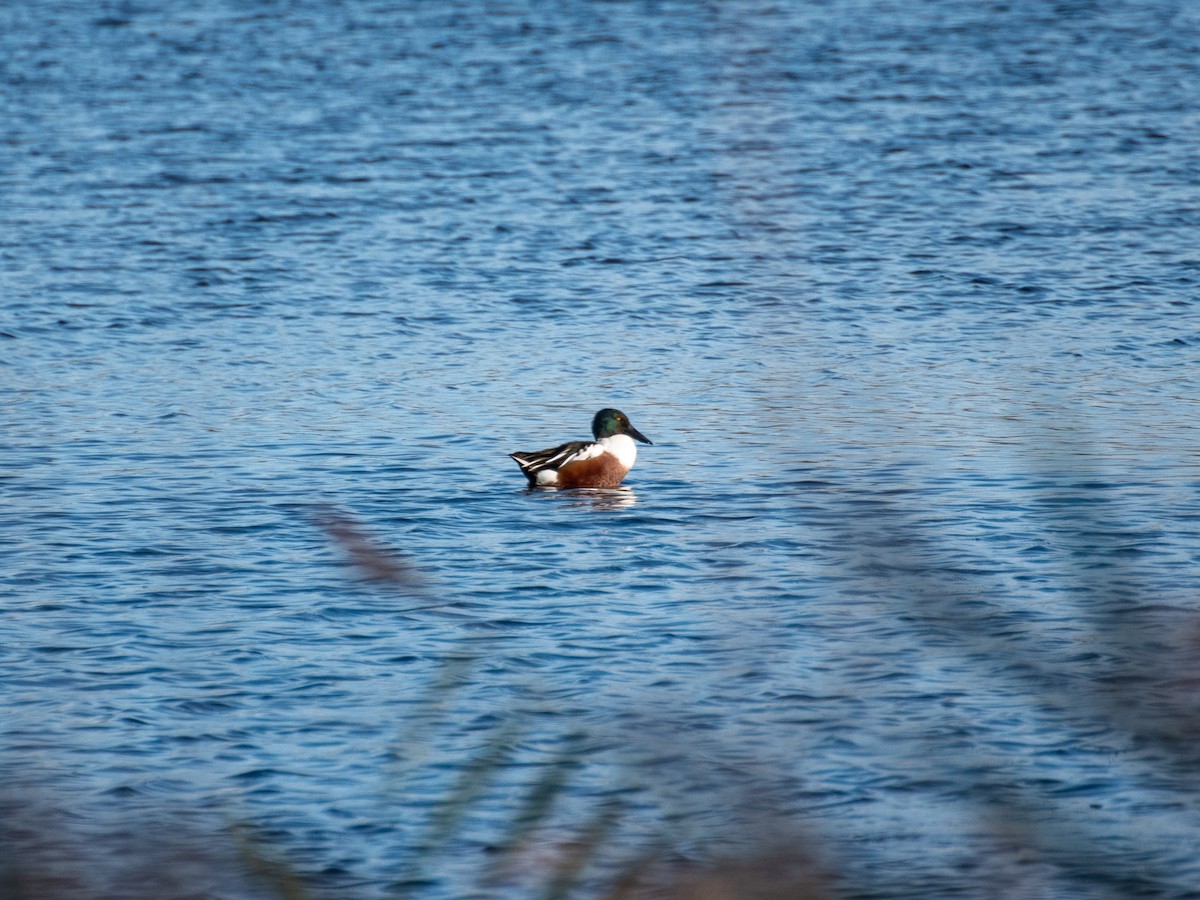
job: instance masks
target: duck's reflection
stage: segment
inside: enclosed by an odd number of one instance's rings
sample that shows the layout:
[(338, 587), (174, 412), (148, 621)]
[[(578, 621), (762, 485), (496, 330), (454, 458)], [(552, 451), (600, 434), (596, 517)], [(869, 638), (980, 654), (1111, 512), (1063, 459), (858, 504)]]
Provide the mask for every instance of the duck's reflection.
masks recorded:
[(631, 487), (625, 485), (614, 488), (590, 488), (564, 489), (543, 486), (527, 489), (526, 494), (553, 494), (560, 500), (573, 506), (588, 507), (605, 510), (616, 510), (632, 507), (637, 501), (637, 495)]

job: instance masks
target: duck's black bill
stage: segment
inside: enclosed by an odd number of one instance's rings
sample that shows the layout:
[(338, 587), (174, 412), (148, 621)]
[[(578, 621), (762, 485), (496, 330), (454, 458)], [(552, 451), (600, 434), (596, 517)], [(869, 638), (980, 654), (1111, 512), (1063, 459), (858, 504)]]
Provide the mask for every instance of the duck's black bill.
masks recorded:
[(635, 428), (630, 425), (628, 428), (626, 433), (631, 437), (641, 442), (652, 445), (652, 442)]

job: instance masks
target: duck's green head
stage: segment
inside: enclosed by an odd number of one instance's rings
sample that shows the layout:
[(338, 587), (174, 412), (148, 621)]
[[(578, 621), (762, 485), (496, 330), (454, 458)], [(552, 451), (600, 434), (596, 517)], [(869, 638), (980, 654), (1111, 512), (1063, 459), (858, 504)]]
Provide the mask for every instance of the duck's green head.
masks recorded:
[(596, 413), (592, 425), (592, 433), (597, 440), (619, 434), (625, 434), (648, 445), (653, 443), (633, 427), (625, 413), (615, 409), (605, 408)]

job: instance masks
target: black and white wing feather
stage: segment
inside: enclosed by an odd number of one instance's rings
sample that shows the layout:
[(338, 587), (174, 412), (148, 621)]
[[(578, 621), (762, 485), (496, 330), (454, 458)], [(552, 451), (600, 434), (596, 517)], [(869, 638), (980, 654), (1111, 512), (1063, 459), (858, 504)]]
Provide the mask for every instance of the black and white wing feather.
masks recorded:
[(530, 452), (515, 452), (508, 455), (515, 460), (522, 471), (531, 481), (536, 481), (539, 472), (546, 470), (557, 470), (575, 458), (586, 458), (593, 454), (588, 451), (597, 446), (596, 442), (579, 440), (568, 442), (553, 448)]

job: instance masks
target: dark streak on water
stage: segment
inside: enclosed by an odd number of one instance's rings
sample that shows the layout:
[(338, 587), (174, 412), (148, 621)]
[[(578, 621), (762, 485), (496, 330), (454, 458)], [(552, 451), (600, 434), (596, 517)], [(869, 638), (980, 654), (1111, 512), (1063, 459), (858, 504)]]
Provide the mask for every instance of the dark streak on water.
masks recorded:
[[(586, 732), (562, 821), (578, 823), (606, 796), (633, 800), (618, 848), (667, 832), (685, 857), (728, 853), (770, 813), (802, 825), (853, 890), (915, 896), (983, 893), (1000, 883), (1008, 896), (1182, 894), (1200, 884), (1193, 766), (1174, 766), (1107, 707), (1153, 706), (1170, 696), (1178, 639), (1197, 629), (1197, 349), (1200, 345), (1200, 14), (1183, 3), (600, 3), (8, 3), (0, 12), (0, 347), (3, 783), (93, 823), (149, 819), (164, 809), (216, 810), (260, 827), (300, 870), (369, 897), (403, 875), (412, 826), (501, 722), (531, 708), (510, 763), (425, 894), (465, 897), (481, 846), (498, 839), (522, 785)], [(593, 410), (620, 405), (652, 440), (622, 493), (527, 495), (506, 451), (583, 435)], [(377, 537), (404, 550), (452, 606), (436, 610), (350, 582), (310, 512), (324, 502), (351, 512)], [(405, 781), (393, 760), (443, 659), (481, 656), (428, 741), (441, 765)], [(1031, 857), (998, 846), (987, 816), (1029, 809)]]

